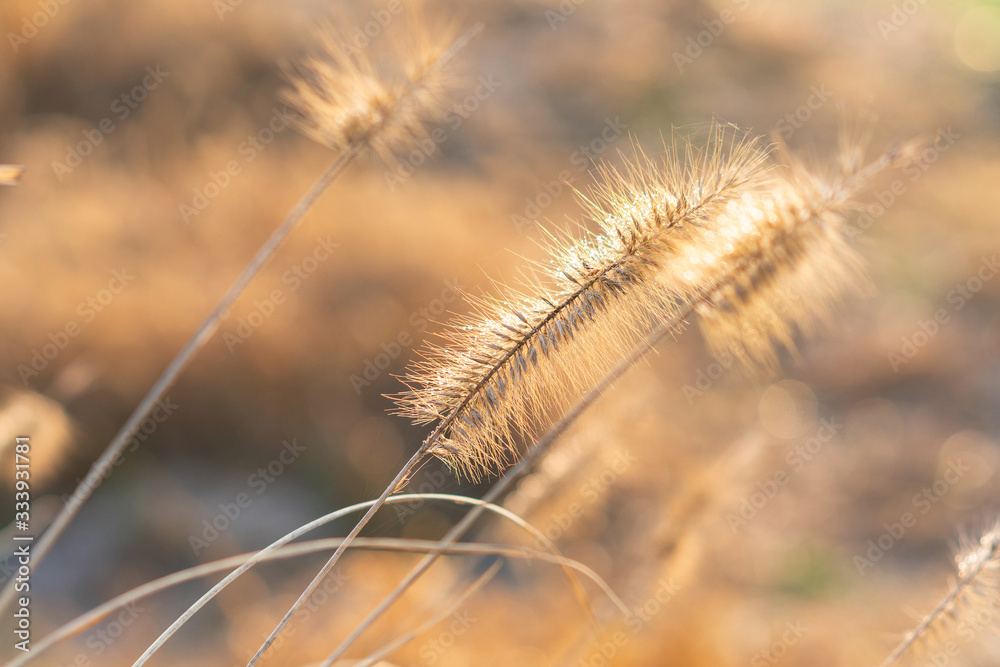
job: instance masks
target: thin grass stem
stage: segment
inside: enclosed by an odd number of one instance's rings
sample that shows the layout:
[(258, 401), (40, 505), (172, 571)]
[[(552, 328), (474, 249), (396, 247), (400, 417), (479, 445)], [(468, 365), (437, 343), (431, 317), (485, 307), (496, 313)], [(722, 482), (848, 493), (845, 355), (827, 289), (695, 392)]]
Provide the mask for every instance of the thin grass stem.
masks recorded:
[[(299, 201), (283, 222), (271, 235), (201, 325), (163, 372), (74, 491), (65, 505), (33, 547), (33, 565), (37, 567), (93, 492), (99, 486), (120, 457), (145, 418), (163, 397), (199, 350), (210, 340), (231, 307), (276, 250), (287, 238), (322, 194), (358, 153), (360, 147), (354, 146), (342, 152)], [(14, 579), (10, 578), (0, 592), (0, 612), (15, 598)]]
[(497, 561), (492, 565), (471, 585), (449, 605), (443, 609), (416, 628), (404, 634), (392, 641), (354, 665), (354, 667), (370, 667), (382, 658), (389, 655), (393, 652), (411, 641), (424, 632), (454, 613), (460, 606), (485, 586), (495, 575), (502, 565), (502, 561)]

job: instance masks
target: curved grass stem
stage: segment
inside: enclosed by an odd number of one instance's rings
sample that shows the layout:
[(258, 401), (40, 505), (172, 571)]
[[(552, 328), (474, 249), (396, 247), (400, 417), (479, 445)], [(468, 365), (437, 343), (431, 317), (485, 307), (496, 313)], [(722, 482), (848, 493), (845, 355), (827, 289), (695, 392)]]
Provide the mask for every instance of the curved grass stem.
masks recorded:
[[(662, 339), (677, 331), (679, 323), (692, 313), (695, 306), (691, 305), (676, 316), (662, 322), (638, 345), (616, 365), (544, 434), (515, 466), (508, 471), (481, 499), (490, 504), (497, 499), (560, 437), (565, 433), (580, 416), (638, 361), (651, 351)], [(321, 667), (330, 667), (372, 623), (376, 621), (422, 574), (428, 570), (442, 553), (464, 535), (482, 513), (482, 508), (473, 507), (408, 574), (397, 586), (365, 619), (323, 663)]]

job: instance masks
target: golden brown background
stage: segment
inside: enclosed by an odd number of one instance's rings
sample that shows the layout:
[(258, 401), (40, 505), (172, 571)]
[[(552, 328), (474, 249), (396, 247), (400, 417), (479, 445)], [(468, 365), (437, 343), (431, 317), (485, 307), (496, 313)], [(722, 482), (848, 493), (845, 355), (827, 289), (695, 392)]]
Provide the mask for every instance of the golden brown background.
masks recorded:
[[(752, 381), (707, 354), (694, 328), (630, 374), (507, 501), (640, 609), (673, 583), (670, 600), (610, 629), (628, 638), (607, 662), (564, 578), (551, 565), (515, 563), (465, 607), (470, 623), (439, 625), (393, 656), (398, 665), (876, 665), (911, 622), (904, 609), (927, 611), (944, 592), (957, 530), (990, 519), (1000, 490), (999, 280), (985, 280), (970, 298), (954, 296), (999, 251), (1000, 2), (758, 0), (538, 1), (437, 3), (431, 13), (486, 27), (458, 59), (465, 78), (430, 156), (402, 157), (412, 176), (371, 158), (351, 165), (277, 254), (169, 395), (177, 407), (102, 485), (33, 579), (37, 637), (113, 595), (168, 572), (258, 547), (329, 510), (376, 496), (426, 433), (386, 414), (398, 374), (449, 311), (465, 312), (453, 289), (488, 289), (488, 277), (513, 278), (524, 257), (540, 258), (538, 223), (579, 215), (570, 187), (590, 184), (589, 157), (615, 159), (633, 137), (653, 153), (672, 126), (702, 126), (713, 118), (786, 139), (799, 153), (823, 159), (834, 151), (839, 117), (869, 112), (878, 116), (873, 150), (916, 136), (950, 136), (905, 169), (884, 176), (864, 195), (859, 237), (878, 293), (848, 305), (835, 323), (784, 363), (784, 380)], [(276, 122), (282, 65), (310, 51), (318, 19), (332, 16), (351, 39), (367, 28), (372, 54), (392, 46), (405, 20), (380, 3), (177, 0), (8, 0), (0, 6), (0, 161), (27, 165), (22, 185), (0, 191), (0, 288), (4, 443), (24, 431), (32, 434), (37, 522), (52, 513), (273, 228), (332, 159), (331, 152)], [(262, 568), (232, 588), (168, 645), (156, 664), (227, 665), (244, 663), (322, 561), (313, 557)], [(346, 559), (340, 603), (323, 605), (267, 664), (292, 666), (322, 659), (405, 570), (412, 557), (364, 552)], [(200, 583), (145, 601), (120, 638), (105, 641), (95, 628), (38, 664), (127, 664), (203, 590)], [(433, 612), (462, 572), (463, 560), (440, 567), (355, 649), (358, 658)], [(365, 534), (437, 537), (458, 515), (451, 506), (430, 502), (402, 524), (388, 508)], [(190, 540), (241, 492), (253, 501), (221, 536), (195, 555)], [(917, 522), (861, 575), (856, 561), (908, 511)], [(260, 475), (292, 439), (305, 450), (261, 488)], [(991, 664), (989, 650), (958, 642), (966, 664)], [(494, 522), (479, 538), (525, 541)], [(745, 500), (763, 505), (733, 529)], [(241, 320), (261, 322), (238, 345)], [(479, 493), (448, 478), (445, 492)], [(815, 438), (811, 460), (794, 453)]]

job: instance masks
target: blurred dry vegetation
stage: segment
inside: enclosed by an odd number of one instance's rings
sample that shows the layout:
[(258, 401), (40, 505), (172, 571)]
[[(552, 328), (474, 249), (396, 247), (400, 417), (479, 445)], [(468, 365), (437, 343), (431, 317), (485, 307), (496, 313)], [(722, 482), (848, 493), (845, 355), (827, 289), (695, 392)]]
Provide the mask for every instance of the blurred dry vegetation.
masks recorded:
[[(419, 443), (425, 432), (386, 414), (401, 370), (449, 311), (464, 312), (451, 285), (474, 291), (516, 276), (523, 257), (538, 258), (538, 224), (578, 215), (571, 188), (588, 185), (588, 152), (615, 161), (633, 137), (653, 154), (672, 126), (700, 125), (714, 118), (766, 134), (786, 128), (795, 151), (821, 158), (835, 151), (839, 107), (878, 115), (873, 147), (950, 130), (958, 138), (917, 165), (882, 176), (863, 200), (874, 205), (898, 181), (898, 194), (859, 237), (879, 293), (848, 305), (834, 324), (784, 364), (785, 380), (752, 381), (709, 355), (694, 328), (630, 373), (505, 502), (606, 579), (640, 615), (597, 637), (557, 567), (516, 562), (462, 609), (467, 623), (444, 622), (392, 656), (397, 665), (875, 665), (911, 623), (904, 610), (932, 607), (952, 570), (949, 546), (962, 525), (976, 526), (1000, 496), (1000, 279), (986, 281), (958, 310), (949, 295), (999, 252), (1000, 3), (749, 0), (508, 1), (435, 4), (434, 13), (487, 27), (460, 56), (462, 113), (440, 122), (442, 142), (400, 183), (395, 166), (368, 159), (352, 165), (270, 263), (169, 396), (179, 407), (110, 475), (34, 578), (35, 629), (40, 635), (121, 591), (183, 567), (257, 548), (327, 511), (375, 496)], [(69, 0), (26, 43), (0, 45), (0, 162), (27, 165), (21, 186), (0, 190), (1, 434), (32, 434), (39, 514), (51, 513), (258, 247), (328, 162), (332, 154), (289, 128), (251, 152), (247, 145), (280, 111), (281, 65), (309, 51), (318, 19), (333, 16), (350, 37), (389, 3)], [(318, 555), (259, 568), (230, 589), (175, 640), (156, 664), (242, 665), (321, 563)], [(346, 559), (338, 601), (318, 608), (266, 664), (295, 665), (320, 660), (404, 573), (414, 556), (360, 552)], [(93, 629), (41, 661), (45, 664), (128, 664), (204, 588), (191, 584), (146, 602), (120, 639), (105, 641)], [(355, 647), (359, 657), (434, 612), (468, 563), (453, 557), (440, 565)], [(402, 522), (389, 507), (365, 534), (437, 538), (458, 516), (452, 506), (429, 502)], [(189, 540), (242, 491), (253, 501), (221, 536), (196, 554)], [(856, 560), (907, 511), (918, 520), (861, 575)], [(0, 33), (20, 33), (45, 2), (9, 0), (0, 5)], [(70, 172), (53, 169), (107, 117), (114, 127)], [(168, 74), (125, 118), (115, 101), (141, 84), (151, 68)], [(726, 11), (733, 19), (683, 68), (674, 58)], [(305, 450), (268, 482), (252, 475), (276, 461), (286, 439)], [(197, 214), (183, 213), (233, 161), (238, 169)], [(918, 500), (958, 460), (965, 471), (929, 503)], [(490, 520), (478, 538), (526, 543), (524, 536)], [(35, 352), (58, 339), (63, 348), (28, 375)], [(967, 664), (995, 664), (983, 650), (961, 645)], [(392, 24), (371, 39), (373, 50), (392, 44)], [(940, 309), (948, 316), (931, 337), (921, 333)], [(326, 260), (311, 262), (320, 242), (338, 244)], [(250, 319), (263, 322), (237, 344), (232, 337)], [(478, 494), (450, 478), (437, 491)], [(442, 468), (432, 463), (414, 483), (418, 488)], [(134, 276), (116, 295), (115, 271)], [(898, 360), (907, 340), (916, 354)], [(59, 338), (75, 322), (79, 335)]]

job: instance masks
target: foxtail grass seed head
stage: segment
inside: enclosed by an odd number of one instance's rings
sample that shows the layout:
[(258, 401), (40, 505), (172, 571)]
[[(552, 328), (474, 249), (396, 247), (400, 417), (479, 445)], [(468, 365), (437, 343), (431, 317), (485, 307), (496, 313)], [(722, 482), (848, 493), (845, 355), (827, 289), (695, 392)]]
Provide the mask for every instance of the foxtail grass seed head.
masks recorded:
[[(600, 167), (600, 185), (581, 199), (597, 231), (550, 233), (546, 248), (549, 260), (534, 266), (519, 288), (499, 284), (493, 296), (469, 296), (474, 314), (456, 319), (442, 335), (446, 343), (429, 347), (403, 380), (410, 389), (397, 397), (397, 412), (420, 424), (438, 422), (442, 434), (429, 451), (473, 481), (515, 458), (519, 441), (532, 439), (661, 321), (680, 320), (696, 308), (712, 346), (742, 346), (742, 358), (751, 366), (773, 367), (775, 341), (791, 348), (796, 329), (808, 330), (814, 319), (827, 315), (832, 302), (862, 278), (859, 258), (847, 242), (843, 214), (857, 186), (847, 180), (827, 183), (796, 166), (780, 170), (771, 164), (769, 149), (736, 129), (713, 123), (702, 146), (683, 139), (668, 147), (664, 159), (656, 163), (636, 148), (631, 164), (622, 168)], [(801, 297), (792, 308), (776, 314), (770, 307), (782, 290), (795, 290)]]
[(25, 167), (18, 165), (0, 164), (0, 185), (14, 186), (19, 184)]
[[(447, 67), (455, 51), (466, 44), (471, 33), (453, 43), (455, 30), (450, 27), (433, 30), (418, 19), (411, 19), (404, 48), (378, 62), (370, 52), (378, 49), (374, 45), (364, 50), (355, 49), (335, 28), (328, 26), (318, 35), (322, 52), (308, 57), (288, 74), (292, 86), (284, 94), (284, 99), (300, 112), (299, 125), (303, 132), (318, 142), (340, 151), (365, 147), (384, 159), (392, 159), (394, 152), (414, 140), (427, 137), (424, 120), (442, 111), (446, 93), (455, 83)], [(387, 36), (381, 43), (395, 43)]]
[(852, 199), (873, 175), (902, 161), (907, 153), (894, 147), (868, 165), (863, 162), (863, 144), (856, 141), (842, 146), (833, 173), (825, 174), (809, 168), (782, 149), (783, 167), (772, 170), (768, 186), (732, 202), (712, 226), (689, 246), (682, 261), (674, 265), (674, 278), (688, 293), (705, 295), (696, 303), (702, 330), (710, 347), (717, 353), (727, 351), (742, 360), (749, 371), (768, 374), (776, 369), (779, 346), (794, 354), (796, 335), (810, 335), (818, 325), (831, 320), (844, 296), (871, 292), (861, 256), (850, 242), (849, 214), (858, 207)]

